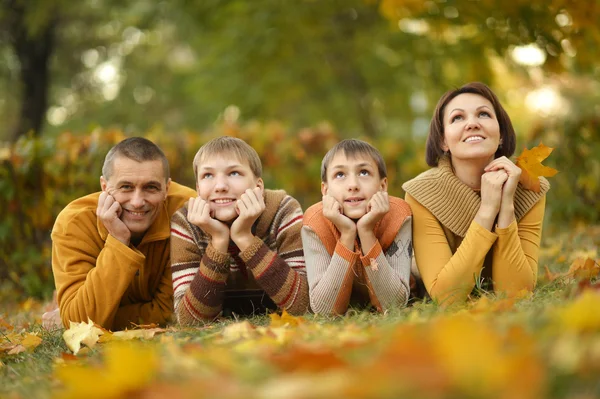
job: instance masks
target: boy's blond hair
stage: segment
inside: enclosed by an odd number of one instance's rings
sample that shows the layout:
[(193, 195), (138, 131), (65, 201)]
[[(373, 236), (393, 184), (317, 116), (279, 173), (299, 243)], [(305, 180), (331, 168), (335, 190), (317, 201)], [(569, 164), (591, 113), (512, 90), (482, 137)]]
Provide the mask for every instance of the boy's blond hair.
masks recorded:
[(244, 141), (238, 138), (226, 136), (223, 136), (212, 140), (203, 145), (196, 154), (193, 161), (193, 165), (196, 182), (198, 179), (198, 170), (200, 163), (204, 161), (209, 156), (228, 154), (235, 156), (240, 161), (246, 161), (256, 178), (262, 177), (262, 164), (260, 158), (254, 149)]
[(376, 163), (378, 170), (380, 179), (387, 177), (387, 170), (385, 162), (380, 152), (369, 143), (355, 139), (347, 139), (339, 142), (327, 152), (322, 161), (321, 168), (321, 179), (323, 183), (327, 183), (327, 170), (331, 162), (336, 154), (341, 151), (349, 158), (358, 155), (356, 154), (366, 155), (372, 158)]

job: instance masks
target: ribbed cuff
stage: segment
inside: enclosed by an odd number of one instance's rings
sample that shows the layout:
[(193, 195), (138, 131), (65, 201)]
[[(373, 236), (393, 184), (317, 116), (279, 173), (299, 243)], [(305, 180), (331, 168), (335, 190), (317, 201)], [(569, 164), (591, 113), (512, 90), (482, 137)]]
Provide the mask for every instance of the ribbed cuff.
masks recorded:
[(343, 244), (338, 240), (336, 244), (335, 250), (334, 252), (336, 253), (344, 259), (352, 263), (360, 256), (360, 252), (354, 252), (350, 250)]
[(379, 241), (376, 241), (375, 243), (369, 251), (368, 253), (363, 256), (360, 257), (362, 263), (364, 267), (371, 266), (372, 262), (372, 260), (376, 259), (382, 251), (382, 249)]

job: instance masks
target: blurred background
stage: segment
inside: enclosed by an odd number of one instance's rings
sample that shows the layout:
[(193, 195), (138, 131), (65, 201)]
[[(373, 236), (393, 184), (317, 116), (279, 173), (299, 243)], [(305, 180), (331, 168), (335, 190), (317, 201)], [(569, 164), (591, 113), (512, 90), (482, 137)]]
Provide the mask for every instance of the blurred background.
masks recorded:
[(545, 232), (599, 222), (600, 211), (600, 1), (557, 0), (337, 0), (211, 0), (125, 0), (0, 0), (0, 288), (2, 295), (47, 297), (53, 290), (49, 233), (56, 215), (71, 200), (99, 189), (99, 175), (104, 156), (113, 144), (128, 136), (142, 135), (160, 144), (171, 162), (173, 179), (193, 187), (192, 159), (200, 144), (222, 134), (241, 136), (258, 150), (264, 164), (266, 186), (286, 189), (306, 207), (319, 200), (319, 166), (325, 151), (340, 139), (354, 137), (369, 141), (382, 151), (389, 168), (391, 194), (403, 197), (401, 184), (425, 169), (424, 146), (431, 114), (439, 97), (447, 90), (475, 80), (489, 84), (504, 104), (518, 132), (517, 154), (541, 142), (556, 149), (544, 163), (559, 170), (548, 197)]

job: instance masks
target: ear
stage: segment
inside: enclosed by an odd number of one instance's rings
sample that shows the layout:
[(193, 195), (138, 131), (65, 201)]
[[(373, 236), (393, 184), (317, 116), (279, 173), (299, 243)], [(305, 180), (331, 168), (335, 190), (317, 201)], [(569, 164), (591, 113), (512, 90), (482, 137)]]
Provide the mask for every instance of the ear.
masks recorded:
[(323, 182), (321, 184), (321, 192), (323, 196), (327, 195), (328, 189), (328, 187), (327, 183)]
[(262, 194), (263, 193), (264, 195), (264, 182), (262, 178), (258, 178), (256, 181), (256, 186), (260, 188)]
[(167, 181), (165, 189), (165, 194), (164, 199), (166, 200), (170, 186), (172, 180), (171, 179), (170, 177)]
[(448, 146), (445, 138), (444, 137), (442, 144), (441, 143), (441, 148), (444, 152), (448, 152), (449, 151), (449, 147)]
[(387, 192), (388, 184), (387, 177), (385, 177), (381, 179), (380, 186), (380, 191)]
[(101, 190), (106, 192), (108, 183), (107, 180), (103, 177), (105, 176), (100, 176), (100, 180)]

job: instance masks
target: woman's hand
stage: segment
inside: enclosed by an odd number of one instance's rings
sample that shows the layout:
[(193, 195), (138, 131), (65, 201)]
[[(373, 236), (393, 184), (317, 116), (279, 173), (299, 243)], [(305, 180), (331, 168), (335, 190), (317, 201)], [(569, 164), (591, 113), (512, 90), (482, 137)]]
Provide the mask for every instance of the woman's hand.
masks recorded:
[(475, 218), (476, 222), (488, 230), (492, 231), (494, 221), (500, 210), (503, 192), (503, 186), (508, 179), (508, 175), (503, 169), (483, 173), (481, 180), (481, 204), (478, 212)]
[(502, 195), (499, 213), (498, 222), (498, 228), (506, 228), (515, 220), (514, 211), (514, 197), (521, 175), (521, 169), (504, 156), (493, 160), (485, 169), (486, 172), (499, 171), (505, 171), (508, 177), (502, 188)]

